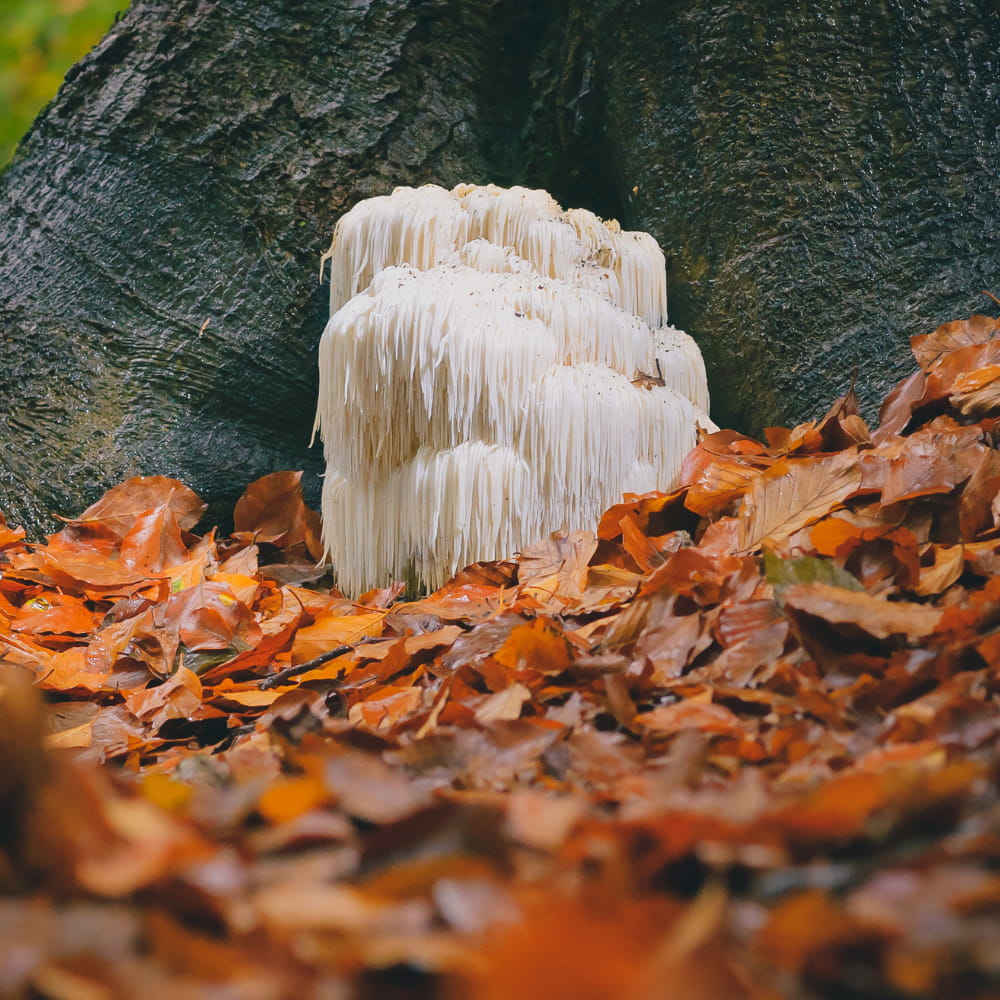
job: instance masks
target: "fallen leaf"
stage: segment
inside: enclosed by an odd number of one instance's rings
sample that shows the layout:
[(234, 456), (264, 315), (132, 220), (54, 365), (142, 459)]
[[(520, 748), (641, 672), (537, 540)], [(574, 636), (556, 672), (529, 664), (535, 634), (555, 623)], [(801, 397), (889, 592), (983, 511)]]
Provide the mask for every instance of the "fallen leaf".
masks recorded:
[(512, 671), (530, 668), (544, 674), (556, 675), (567, 669), (570, 663), (570, 652), (567, 640), (555, 624), (542, 618), (536, 618), (533, 622), (515, 626), (510, 632), (503, 644), (493, 654), (494, 660)]
[(739, 513), (739, 549), (743, 552), (753, 552), (766, 540), (778, 541), (830, 513), (861, 486), (861, 477), (857, 452), (852, 448), (832, 455), (810, 459), (783, 459), (765, 471), (754, 483), (745, 497)]
[(783, 592), (782, 603), (786, 611), (804, 613), (834, 625), (852, 626), (878, 638), (887, 639), (893, 636), (902, 636), (913, 642), (934, 634), (941, 617), (941, 611), (930, 605), (890, 600), (822, 583), (793, 584)]
[(237, 502), (233, 514), (236, 536), (251, 536), (255, 542), (266, 542), (284, 550), (305, 552), (315, 561), (321, 561), (323, 554), (319, 514), (306, 507), (301, 490), (302, 472), (279, 471), (265, 476), (250, 484)]
[(489, 696), (477, 707), (474, 714), (477, 721), (481, 723), (486, 723), (501, 720), (508, 721), (520, 718), (524, 704), (531, 700), (531, 690), (518, 683), (513, 683), (508, 687)]
[(927, 369), (943, 355), (964, 347), (980, 345), (996, 337), (1000, 332), (1000, 320), (982, 315), (973, 315), (970, 319), (947, 322), (931, 333), (910, 337), (910, 344), (917, 362), (923, 369)]
[(195, 493), (178, 481), (164, 476), (148, 476), (129, 479), (108, 491), (94, 504), (89, 507), (77, 518), (69, 521), (71, 525), (97, 522), (110, 530), (120, 539), (124, 539), (132, 529), (137, 518), (145, 512), (166, 506), (174, 513), (178, 526), (183, 530), (191, 530), (198, 522), (206, 506)]

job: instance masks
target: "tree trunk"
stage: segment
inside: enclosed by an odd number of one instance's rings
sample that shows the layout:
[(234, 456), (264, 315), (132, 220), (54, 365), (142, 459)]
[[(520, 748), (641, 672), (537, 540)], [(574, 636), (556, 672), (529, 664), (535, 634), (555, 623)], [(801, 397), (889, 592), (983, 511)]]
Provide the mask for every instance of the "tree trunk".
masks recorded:
[(672, 320), (699, 339), (708, 362), (716, 420), (745, 429), (812, 416), (846, 386), (855, 365), (863, 398), (871, 401), (910, 366), (905, 337), (983, 307), (980, 288), (1000, 288), (996, 242), (999, 14), (988, 1), (950, 0), (915, 11), (901, 0), (847, 0), (824, 6), (756, 0), (740, 5), (579, 0), (137, 0), (101, 44), (75, 68), (0, 180), (0, 509), (35, 531), (51, 528), (50, 513), (74, 514), (108, 486), (130, 474), (174, 474), (225, 510), (249, 480), (278, 468), (304, 468), (314, 490), (322, 456), (307, 447), (316, 397), (315, 349), (325, 318), (327, 294), (317, 281), (317, 263), (338, 216), (358, 200), (401, 184), (489, 182), (547, 187), (566, 205), (580, 205), (656, 234), (668, 254)]

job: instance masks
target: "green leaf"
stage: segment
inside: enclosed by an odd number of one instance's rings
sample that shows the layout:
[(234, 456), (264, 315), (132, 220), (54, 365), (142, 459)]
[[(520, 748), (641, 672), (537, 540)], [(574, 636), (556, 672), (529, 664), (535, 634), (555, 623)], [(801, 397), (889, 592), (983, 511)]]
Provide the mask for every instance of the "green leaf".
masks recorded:
[(784, 559), (771, 550), (765, 549), (763, 555), (766, 581), (774, 586), (779, 597), (783, 589), (794, 584), (811, 583), (821, 583), (854, 591), (864, 591), (863, 586), (854, 576), (831, 559), (823, 557), (807, 556)]

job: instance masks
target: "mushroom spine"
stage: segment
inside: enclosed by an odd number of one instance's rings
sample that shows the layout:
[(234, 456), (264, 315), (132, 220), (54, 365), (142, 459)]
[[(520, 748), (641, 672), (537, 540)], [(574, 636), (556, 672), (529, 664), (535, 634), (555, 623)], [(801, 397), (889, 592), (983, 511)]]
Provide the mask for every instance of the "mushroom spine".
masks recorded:
[[(627, 232), (583, 209), (562, 210), (546, 191), (462, 184), (451, 191), (429, 184), (362, 201), (338, 221), (330, 249), (331, 315), (319, 345), (320, 388), (315, 424), (324, 442), (323, 536), (341, 587), (352, 594), (402, 578), (434, 589), (471, 561), (502, 558), (553, 530), (587, 527), (624, 492), (669, 489), (700, 426), (711, 429), (704, 365), (693, 338), (667, 325), (664, 255), (651, 235)], [(638, 375), (659, 373), (664, 385), (632, 384)]]

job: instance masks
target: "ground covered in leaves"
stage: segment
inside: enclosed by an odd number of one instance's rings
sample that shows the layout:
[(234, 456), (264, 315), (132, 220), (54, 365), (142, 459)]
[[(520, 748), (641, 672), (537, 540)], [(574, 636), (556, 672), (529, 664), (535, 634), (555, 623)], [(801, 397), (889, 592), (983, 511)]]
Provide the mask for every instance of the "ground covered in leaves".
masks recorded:
[(912, 341), (919, 369), (887, 398), (876, 429), (866, 427), (849, 392), (818, 423), (770, 431), (764, 444), (726, 430), (706, 436), (687, 459), (680, 490), (631, 498), (607, 512), (598, 529), (539, 541), (511, 562), (475, 565), (426, 599), (400, 602), (398, 588), (346, 600), (316, 571), (316, 517), (303, 506), (296, 473), (279, 473), (252, 484), (236, 509), (232, 538), (193, 535), (203, 505), (185, 486), (161, 476), (127, 481), (42, 544), (27, 544), (16, 527), (0, 527), (0, 909), (0, 995), (63, 1000), (146, 997), (280, 998), (435, 997), (504, 1000), (1000, 997), (1000, 498), (1000, 322), (976, 316)]

